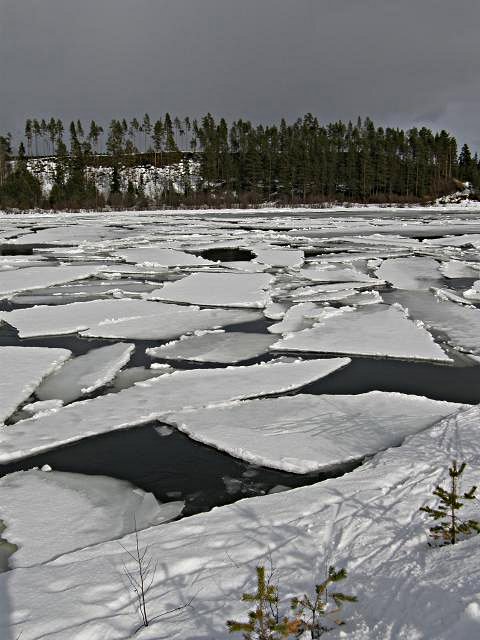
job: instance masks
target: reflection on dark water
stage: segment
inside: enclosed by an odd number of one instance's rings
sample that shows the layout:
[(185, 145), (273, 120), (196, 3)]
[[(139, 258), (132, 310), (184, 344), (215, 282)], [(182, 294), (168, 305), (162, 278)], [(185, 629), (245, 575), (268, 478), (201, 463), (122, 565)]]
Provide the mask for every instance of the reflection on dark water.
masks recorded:
[(117, 431), (80, 441), (74, 444), (22, 460), (13, 464), (0, 466), (0, 475), (47, 464), (51, 465), (55, 470), (95, 475), (105, 475), (130, 481), (135, 485), (154, 494), (160, 501), (186, 500), (184, 515), (190, 515), (233, 502), (239, 499), (267, 493), (275, 487), (293, 488), (311, 484), (329, 477), (337, 476), (356, 467), (359, 463), (351, 463), (326, 474), (299, 475), (257, 467), (233, 458), (213, 448), (197, 443), (178, 431), (154, 422), (131, 430)]

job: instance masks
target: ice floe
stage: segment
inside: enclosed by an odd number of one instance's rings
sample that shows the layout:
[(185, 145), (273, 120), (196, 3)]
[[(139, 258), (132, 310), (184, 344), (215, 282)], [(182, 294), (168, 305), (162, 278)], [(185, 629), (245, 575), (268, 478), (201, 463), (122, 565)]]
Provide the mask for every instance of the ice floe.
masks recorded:
[(59, 399), (65, 403), (69, 403), (102, 387), (111, 381), (122, 367), (127, 364), (135, 347), (131, 344), (118, 343), (89, 351), (88, 353), (71, 359), (55, 372), (46, 378), (36, 391), (37, 397), (41, 400), (50, 400)]
[(0, 297), (7, 297), (19, 292), (43, 288), (47, 286), (59, 284), (87, 278), (96, 274), (99, 270), (98, 266), (44, 266), (40, 267), (29, 267), (7, 271), (0, 271)]
[(309, 395), (239, 402), (231, 405), (196, 410), (170, 415), (166, 421), (194, 439), (252, 463), (296, 473), (305, 473), (325, 470), (399, 444), (409, 435), (420, 431), (460, 409), (461, 405), (397, 393), (374, 392), (357, 395)]
[(276, 339), (275, 337), (263, 334), (235, 332), (227, 333), (218, 330), (217, 332), (207, 332), (202, 335), (182, 336), (179, 340), (157, 347), (147, 349), (147, 354), (156, 358), (202, 362), (225, 363), (231, 364), (255, 358), (266, 352)]
[(349, 358), (330, 359), (231, 367), (218, 369), (180, 371), (142, 382), (119, 393), (106, 395), (89, 400), (76, 402), (45, 416), (36, 417), (5, 426), (0, 431), (0, 462), (6, 462), (53, 448), (57, 446), (102, 433), (146, 423), (170, 412), (186, 408), (207, 406), (217, 403), (281, 393), (300, 388), (349, 364)]
[(150, 294), (150, 299), (210, 306), (264, 308), (268, 301), (268, 290), (272, 275), (260, 273), (196, 273), (174, 282), (166, 282), (163, 288)]
[(191, 266), (204, 266), (215, 265), (216, 263), (186, 252), (166, 248), (156, 247), (138, 247), (117, 252), (115, 255), (129, 263), (137, 264), (145, 266), (164, 267)]
[(390, 282), (395, 287), (401, 289), (426, 289), (430, 286), (438, 285), (441, 280), (441, 274), (439, 270), (439, 264), (431, 258), (421, 257), (410, 257), (406, 258), (386, 259), (376, 271), (378, 277)]
[(0, 422), (5, 421), (21, 403), (28, 399), (31, 394), (35, 391), (44, 378), (71, 356), (71, 351), (64, 349), (52, 348), (4, 346), (0, 350), (0, 370), (2, 374), (0, 380)]
[(271, 346), (273, 350), (285, 351), (356, 355), (447, 362), (451, 360), (424, 327), (409, 319), (403, 309), (395, 306), (377, 305), (357, 310), (347, 307), (323, 318), (310, 329), (287, 335), (284, 339)]
[(184, 502), (158, 503), (152, 493), (147, 493), (125, 481), (112, 478), (54, 471), (31, 470), (7, 475), (0, 480), (0, 499), (2, 507), (2, 519), (7, 528), (9, 542), (16, 544), (18, 548), (11, 560), (12, 566), (19, 567), (45, 562), (65, 553), (104, 541), (121, 537), (135, 530), (135, 521), (138, 530), (175, 519), (182, 512)]

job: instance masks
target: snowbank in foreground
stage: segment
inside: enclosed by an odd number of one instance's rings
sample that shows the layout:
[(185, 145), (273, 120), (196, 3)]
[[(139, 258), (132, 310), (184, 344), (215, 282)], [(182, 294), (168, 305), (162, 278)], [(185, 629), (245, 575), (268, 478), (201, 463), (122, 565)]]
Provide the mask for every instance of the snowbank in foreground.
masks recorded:
[[(273, 560), (284, 596), (311, 592), (315, 580), (323, 578), (326, 564), (347, 568), (349, 574), (344, 591), (357, 595), (359, 603), (346, 606), (343, 616), (347, 624), (328, 635), (333, 639), (347, 636), (350, 640), (471, 640), (480, 636), (480, 597), (478, 579), (480, 568), (480, 537), (476, 537), (449, 548), (432, 549), (427, 546), (426, 517), (417, 510), (431, 501), (431, 490), (446, 479), (447, 468), (453, 457), (469, 462), (463, 485), (480, 484), (480, 408), (474, 407), (408, 439), (402, 446), (382, 453), (352, 473), (316, 485), (269, 496), (249, 499), (177, 522), (148, 529), (141, 534), (141, 542), (160, 563), (147, 601), (152, 617), (195, 598), (192, 606), (178, 615), (166, 615), (138, 634), (144, 640), (227, 640), (225, 619), (246, 617), (247, 605), (239, 601), (241, 593), (253, 589), (255, 565)], [(104, 637), (114, 640), (130, 639), (138, 625), (132, 599), (119, 576), (128, 557), (115, 541), (65, 555), (52, 562), (0, 575), (0, 593), (8, 588), (13, 638), (22, 632), (22, 640), (88, 640)], [(133, 550), (134, 539), (130, 534), (121, 543)]]

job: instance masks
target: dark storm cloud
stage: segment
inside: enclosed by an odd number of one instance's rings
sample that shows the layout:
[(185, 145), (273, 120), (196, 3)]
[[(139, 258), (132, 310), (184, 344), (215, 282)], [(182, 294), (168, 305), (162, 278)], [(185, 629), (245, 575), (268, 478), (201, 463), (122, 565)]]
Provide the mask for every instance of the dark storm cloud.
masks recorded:
[(142, 115), (146, 110), (153, 116), (167, 110), (183, 115), (210, 112), (232, 118), (241, 116), (266, 122), (285, 116), (291, 119), (310, 110), (323, 120), (355, 118), (367, 114), (386, 124), (446, 126), (471, 143), (480, 141), (477, 118), (480, 97), (479, 62), (480, 5), (474, 0), (262, 0), (0, 0), (0, 129), (18, 129), (28, 115), (107, 120), (113, 116)]

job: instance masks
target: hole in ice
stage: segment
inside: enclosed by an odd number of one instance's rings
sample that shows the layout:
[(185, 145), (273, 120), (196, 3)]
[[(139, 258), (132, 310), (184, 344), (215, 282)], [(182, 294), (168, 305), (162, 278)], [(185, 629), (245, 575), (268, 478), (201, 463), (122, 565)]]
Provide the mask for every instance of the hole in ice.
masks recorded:
[(249, 250), (237, 248), (214, 248), (194, 253), (205, 259), (213, 261), (229, 262), (250, 261), (255, 258), (255, 254)]

